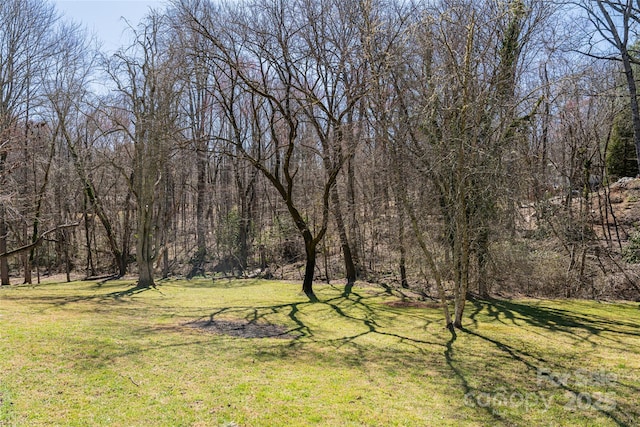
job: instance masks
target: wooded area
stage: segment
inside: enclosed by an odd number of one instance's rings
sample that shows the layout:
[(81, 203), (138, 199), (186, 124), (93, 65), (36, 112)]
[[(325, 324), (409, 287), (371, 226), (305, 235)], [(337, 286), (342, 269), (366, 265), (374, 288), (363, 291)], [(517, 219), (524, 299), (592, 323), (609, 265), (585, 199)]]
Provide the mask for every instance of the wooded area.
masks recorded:
[(640, 159), (640, 116), (636, 85), (640, 1), (442, 0), (411, 2), (388, 0), (251, 0), (235, 2), (176, 0), (129, 28), (132, 43), (113, 54), (102, 54), (84, 28), (61, 18), (51, 4), (43, 0), (3, 0), (0, 7), (0, 283), (34, 282), (33, 274), (80, 273), (86, 276), (137, 274), (139, 287), (151, 287), (159, 277), (212, 275), (261, 276), (301, 280), (307, 297), (314, 299), (313, 281), (346, 279), (348, 291), (359, 278), (441, 299), (454, 298), (453, 314), (444, 309), (448, 325), (460, 326), (467, 295), (511, 294), (595, 298), (639, 298), (634, 244), (640, 245), (635, 222), (618, 222), (610, 185), (623, 176), (637, 176)]

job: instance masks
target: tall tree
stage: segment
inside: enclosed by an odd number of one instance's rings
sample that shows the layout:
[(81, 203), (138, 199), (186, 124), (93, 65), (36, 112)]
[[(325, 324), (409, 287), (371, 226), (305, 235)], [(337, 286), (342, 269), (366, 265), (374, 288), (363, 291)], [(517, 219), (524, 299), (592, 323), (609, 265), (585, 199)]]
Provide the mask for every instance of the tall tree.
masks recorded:
[[(93, 70), (97, 65), (97, 57), (85, 33), (75, 25), (62, 26), (64, 34), (62, 47), (65, 53), (59, 57), (55, 65), (56, 71), (45, 85), (56, 133), (62, 139), (64, 148), (72, 159), (72, 164), (84, 190), (85, 196), (102, 225), (109, 248), (113, 256), (113, 263), (117, 271), (115, 275), (121, 277), (127, 272), (127, 255), (118, 242), (113, 221), (104, 205), (103, 198), (98, 191), (90, 170), (92, 166), (88, 164), (83, 147), (87, 147), (95, 136), (96, 121), (99, 121), (99, 114), (91, 104), (96, 99), (90, 92)], [(91, 247), (86, 249), (91, 255)]]
[(127, 114), (123, 116), (117, 115), (113, 117), (120, 131), (126, 135), (133, 145), (133, 161), (130, 186), (136, 199), (136, 258), (138, 269), (138, 286), (143, 288), (154, 286), (154, 264), (160, 252), (160, 224), (166, 204), (163, 199), (167, 170), (166, 166), (170, 153), (170, 144), (175, 139), (180, 90), (176, 83), (180, 81), (178, 73), (180, 68), (170, 44), (170, 38), (163, 17), (156, 12), (151, 12), (134, 32), (134, 42), (128, 49), (118, 51), (111, 60), (107, 70), (115, 83), (123, 105), (117, 107), (125, 110)]
[(184, 126), (184, 139), (189, 142), (189, 150), (195, 154), (196, 186), (195, 230), (196, 240), (196, 247), (190, 261), (192, 266), (187, 278), (205, 274), (205, 263), (209, 255), (207, 237), (208, 226), (206, 218), (209, 195), (207, 183), (207, 175), (209, 171), (210, 151), (214, 132), (214, 128), (217, 118), (214, 114), (214, 99), (209, 92), (212, 80), (212, 71), (207, 57), (200, 54), (206, 47), (206, 40), (197, 32), (189, 31), (178, 8), (171, 12), (173, 30), (177, 36), (178, 45), (181, 46), (184, 57), (184, 80), (185, 88), (182, 103)]
[[(28, 135), (24, 133), (20, 134), (19, 128), (26, 131), (29, 111), (34, 107), (36, 97), (41, 95), (39, 89), (50, 65), (50, 59), (57, 51), (56, 33), (55, 28), (58, 17), (53, 6), (47, 2), (40, 0), (8, 0), (0, 3), (0, 79), (0, 182), (2, 189), (9, 189), (9, 178), (6, 173), (11, 160), (10, 153), (16, 153), (17, 143), (22, 135), (25, 140)], [(9, 199), (0, 195), (0, 252), (6, 252), (9, 230), (7, 226), (7, 211), (9, 207)], [(3, 257), (0, 261), (0, 284), (9, 284), (9, 273), (7, 259)], [(26, 264), (25, 271), (31, 268)]]
[[(368, 89), (367, 75), (361, 42), (368, 34), (364, 34), (361, 27), (353, 24), (358, 22), (364, 12), (360, 4), (337, 1), (322, 1), (305, 0), (302, 4), (303, 18), (308, 24), (302, 32), (303, 43), (301, 47), (302, 53), (307, 59), (304, 81), (298, 82), (305, 90), (306, 101), (302, 106), (306, 117), (311, 123), (322, 148), (324, 167), (329, 175), (335, 167), (336, 162), (342, 163), (356, 151), (358, 142), (354, 137), (355, 131), (354, 118), (357, 114), (359, 106)], [(348, 234), (343, 209), (342, 198), (338, 186), (331, 186), (331, 210), (335, 220), (343, 256), (348, 287), (353, 286), (358, 274), (354, 258), (354, 247)], [(356, 208), (349, 206), (350, 210)]]
[[(521, 53), (536, 20), (537, 3), (515, 0), (508, 2), (488, 2), (481, 5), (471, 2), (440, 2), (440, 8), (424, 15), (411, 41), (420, 48), (407, 49), (398, 57), (418, 59), (414, 62), (403, 60), (389, 67), (389, 80), (383, 87), (393, 87), (389, 117), (381, 123), (390, 127), (382, 131), (391, 148), (398, 198), (403, 206), (433, 277), (444, 307), (448, 304), (445, 297), (445, 278), (452, 278), (453, 316), (445, 309), (445, 315), (449, 328), (461, 327), (466, 298), (474, 273), (480, 293), (486, 295), (486, 266), (492, 228), (496, 228), (499, 209), (509, 208), (507, 193), (512, 151), (517, 153), (522, 119), (518, 117), (518, 105), (515, 90)], [(407, 167), (415, 168), (423, 186), (427, 184), (435, 192), (441, 220), (441, 239), (430, 239), (422, 227), (434, 225), (421, 222), (421, 208), (435, 214), (433, 207), (421, 206), (420, 200), (423, 189), (410, 186), (405, 178)], [(439, 249), (438, 240), (447, 245)]]
[[(318, 246), (328, 230), (330, 194), (345, 159), (325, 143), (307, 139), (310, 135), (303, 116), (305, 111), (313, 111), (319, 97), (313, 90), (322, 87), (321, 77), (309, 65), (301, 29), (310, 26), (301, 13), (303, 4), (299, 2), (257, 2), (230, 11), (223, 27), (210, 8), (194, 9), (194, 5), (183, 2), (183, 11), (192, 23), (194, 29), (210, 41), (210, 49), (202, 54), (211, 57), (219, 70), (214, 92), (229, 124), (230, 133), (227, 139), (242, 157), (259, 170), (278, 192), (305, 244), (306, 263), (302, 290), (310, 299), (314, 299), (313, 282)], [(306, 156), (317, 159), (326, 165), (325, 175), (320, 184), (319, 199), (320, 217), (315, 226), (311, 222), (314, 203), (309, 204), (305, 200), (309, 195), (299, 188), (299, 160)], [(241, 118), (248, 111), (255, 115), (251, 120), (257, 127), (248, 135), (241, 127)]]
[(640, 28), (640, 2), (636, 0), (582, 0), (584, 1), (573, 2), (585, 12), (589, 24), (582, 27), (584, 31), (591, 31), (586, 34), (587, 47), (584, 53), (589, 56), (597, 59), (617, 61), (621, 64), (625, 79), (628, 94), (636, 155), (636, 163), (640, 171), (640, 104), (638, 100), (638, 91), (635, 64), (640, 64), (640, 59), (637, 51), (638, 35)]

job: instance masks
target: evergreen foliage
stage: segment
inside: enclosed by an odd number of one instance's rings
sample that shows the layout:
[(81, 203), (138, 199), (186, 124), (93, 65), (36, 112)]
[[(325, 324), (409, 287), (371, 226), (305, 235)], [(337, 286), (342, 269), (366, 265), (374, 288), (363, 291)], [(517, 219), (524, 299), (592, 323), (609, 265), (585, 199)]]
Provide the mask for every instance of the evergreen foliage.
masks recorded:
[(637, 157), (633, 139), (633, 127), (627, 109), (625, 112), (618, 114), (615, 119), (607, 152), (606, 163), (608, 174), (615, 179), (623, 177), (634, 177), (638, 175)]

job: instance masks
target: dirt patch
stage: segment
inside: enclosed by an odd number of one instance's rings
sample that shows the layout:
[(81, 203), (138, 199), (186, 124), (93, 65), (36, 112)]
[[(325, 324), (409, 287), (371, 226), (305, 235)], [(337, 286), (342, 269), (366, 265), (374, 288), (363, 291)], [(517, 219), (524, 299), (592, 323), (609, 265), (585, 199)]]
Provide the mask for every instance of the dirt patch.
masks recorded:
[(269, 338), (290, 339), (299, 338), (300, 335), (289, 332), (289, 329), (280, 325), (258, 323), (239, 320), (205, 320), (188, 323), (186, 326), (213, 333), (244, 338)]
[(404, 300), (397, 300), (395, 301), (389, 301), (384, 303), (385, 305), (396, 308), (427, 308), (434, 309), (442, 307), (439, 303), (435, 302), (418, 301)]

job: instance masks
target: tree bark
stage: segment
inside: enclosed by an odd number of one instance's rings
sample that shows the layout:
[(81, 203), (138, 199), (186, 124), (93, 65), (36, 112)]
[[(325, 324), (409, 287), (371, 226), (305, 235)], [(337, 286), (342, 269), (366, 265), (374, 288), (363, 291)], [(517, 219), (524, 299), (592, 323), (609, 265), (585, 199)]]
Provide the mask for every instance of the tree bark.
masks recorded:
[(409, 288), (406, 268), (406, 251), (404, 235), (405, 234), (404, 215), (404, 211), (400, 203), (398, 203), (397, 214), (398, 212), (398, 248), (400, 253), (399, 264), (400, 279), (402, 288)]
[(640, 106), (638, 102), (637, 91), (637, 87), (631, 62), (628, 51), (625, 49), (622, 56), (623, 58), (624, 73), (627, 81), (627, 86), (629, 94), (630, 104), (632, 116), (632, 120), (634, 131), (634, 143), (636, 151), (636, 159), (639, 172), (640, 170)]
[[(32, 284), (31, 257), (30, 259), (29, 253), (23, 253), (22, 256), (23, 260), (24, 272), (24, 284)], [(23, 228), (23, 241), (28, 241), (28, 235), (26, 223)], [(32, 243), (33, 243), (38, 239), (34, 236)]]
[(137, 233), (138, 235), (136, 249), (136, 259), (138, 267), (138, 272), (139, 276), (137, 286), (140, 288), (147, 288), (155, 286), (154, 275), (154, 262), (156, 257), (155, 248), (153, 244), (153, 227), (151, 213), (152, 206), (143, 203), (139, 203), (138, 210), (138, 224)]
[(307, 230), (303, 234), (305, 245), (306, 259), (306, 263), (302, 289), (306, 296), (312, 301), (317, 301), (317, 298), (313, 290), (313, 282), (316, 263), (316, 258), (317, 244), (314, 240), (310, 232)]
[[(5, 218), (5, 210), (4, 206), (0, 206), (0, 253), (7, 253), (7, 239), (8, 229), (6, 225)], [(0, 285), (10, 285), (10, 281), (8, 261), (5, 257), (0, 257)]]
[(71, 283), (71, 259), (69, 251), (69, 237), (64, 229), (59, 230), (63, 247), (63, 251), (65, 260), (65, 265), (66, 281)]
[[(635, 9), (632, 1), (627, 1), (626, 4), (615, 4), (616, 2), (601, 0), (597, 0), (597, 7), (603, 17), (597, 16), (597, 10), (586, 7), (587, 13), (602, 23), (603, 27), (596, 26), (596, 29), (602, 36), (604, 31), (609, 33), (610, 37), (605, 38), (618, 50), (623, 67), (628, 90), (634, 130), (634, 143), (636, 150), (636, 160), (640, 172), (640, 107), (637, 97), (637, 89), (632, 62), (632, 58), (630, 53), (628, 44), (634, 22), (640, 24), (640, 19), (635, 14)], [(623, 16), (614, 18), (607, 9), (607, 5)], [(618, 25), (623, 25), (620, 31)]]
[(331, 196), (333, 207), (333, 213), (338, 231), (344, 260), (347, 286), (353, 286), (353, 285), (357, 279), (357, 270), (353, 258), (347, 234), (340, 204), (340, 199), (337, 186), (333, 186), (331, 190)]
[[(350, 246), (351, 254), (356, 273), (356, 277), (366, 277), (366, 271), (360, 259), (359, 249), (361, 243), (361, 239), (359, 223), (357, 217), (356, 192), (355, 165), (354, 154), (351, 153), (347, 161), (347, 209), (349, 217), (349, 229), (351, 233)], [(360, 113), (364, 116), (364, 111)], [(351, 119), (349, 123), (354, 122)]]
[(240, 215), (238, 223), (238, 264), (243, 273), (247, 270), (248, 264), (251, 228), (253, 224), (253, 217), (255, 193), (255, 186), (258, 170), (255, 168), (247, 179), (245, 173), (237, 162), (233, 163), (237, 191), (240, 204)]
[(207, 224), (205, 216), (206, 198), (206, 175), (207, 163), (206, 150), (201, 147), (202, 141), (196, 141), (196, 158), (197, 179), (196, 190), (196, 252), (192, 260), (192, 267), (187, 277), (191, 277), (200, 276), (205, 274), (204, 265), (207, 255), (206, 236)]
[(478, 273), (477, 279), (479, 295), (483, 298), (489, 298), (489, 293), (487, 275), (487, 268), (489, 253), (489, 233), (486, 227), (478, 232), (479, 233), (476, 244), (476, 253)]
[[(119, 277), (123, 277), (126, 273), (128, 268), (130, 253), (130, 236), (132, 235), (131, 214), (131, 204), (132, 190), (129, 188), (125, 199), (123, 221), (122, 227), (123, 231), (122, 244), (121, 248), (116, 255), (116, 261), (119, 273)], [(133, 172), (130, 178), (130, 183), (133, 179)]]
[(87, 247), (86, 270), (87, 277), (92, 277), (96, 275), (96, 271), (93, 259), (93, 242), (91, 238), (92, 220), (90, 217), (88, 210), (88, 198), (85, 192), (83, 199), (83, 214), (85, 237), (85, 242)]

